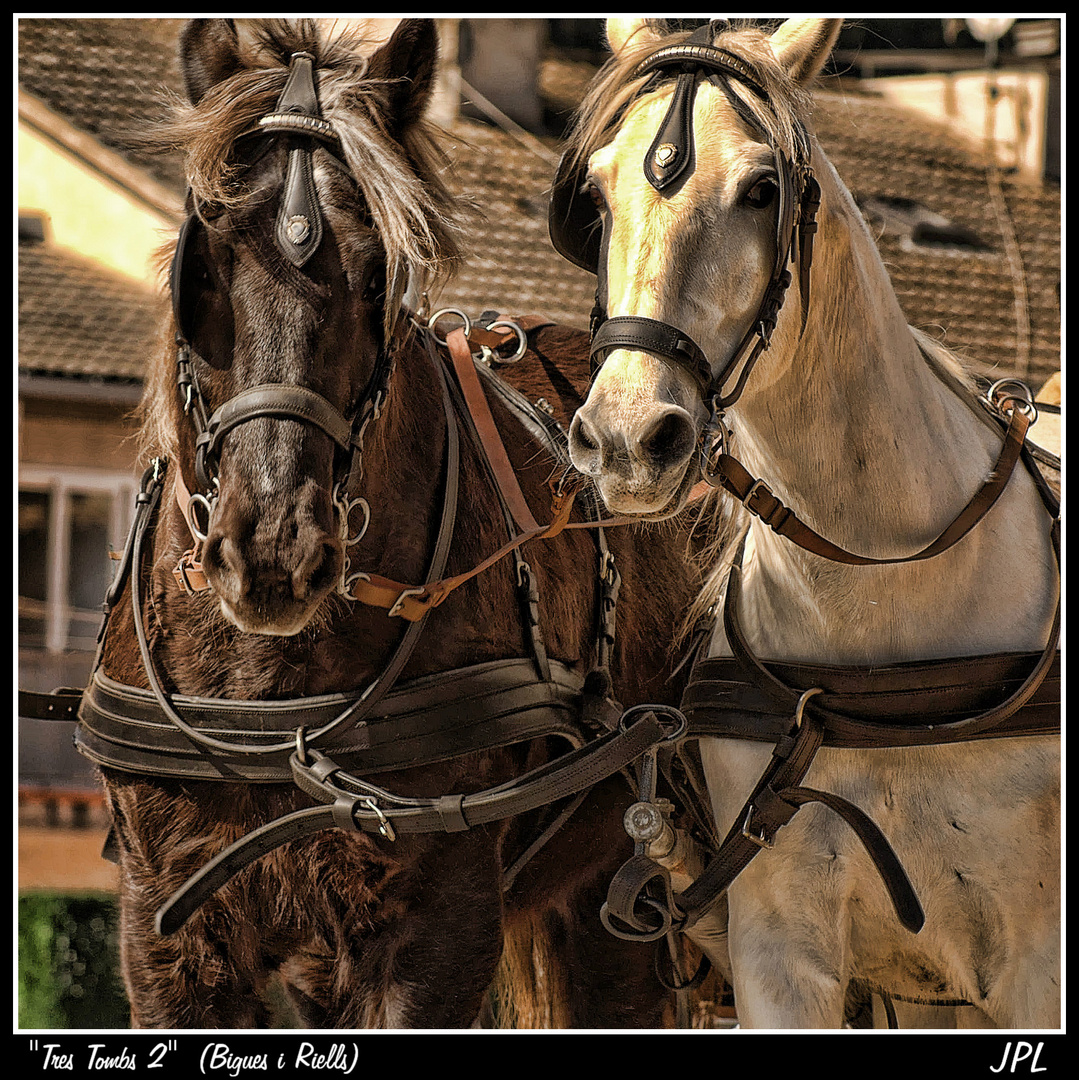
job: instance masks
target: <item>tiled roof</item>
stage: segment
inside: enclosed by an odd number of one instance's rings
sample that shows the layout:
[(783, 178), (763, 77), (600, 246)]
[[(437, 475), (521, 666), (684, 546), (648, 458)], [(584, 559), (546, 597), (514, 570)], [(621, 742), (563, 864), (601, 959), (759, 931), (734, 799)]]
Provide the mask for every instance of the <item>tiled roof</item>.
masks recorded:
[(182, 191), (183, 177), (180, 162), (132, 150), (125, 134), (161, 111), (161, 88), (179, 89), (180, 81), (177, 59), (177, 37), (184, 20), (170, 19), (83, 18), (19, 19), (18, 30), (19, 86), (81, 130), (96, 137), (100, 142), (147, 170), (157, 180)]
[(19, 243), (19, 321), (18, 364), (20, 374), (77, 377), (129, 382), (141, 381), (145, 368), (147, 349), (154, 336), (160, 310), (152, 291), (98, 264), (40, 242)]
[[(478, 202), (479, 215), (468, 235), (465, 267), (443, 292), (440, 305), (458, 307), (473, 316), (488, 308), (507, 313), (533, 313), (586, 329), (595, 291), (595, 278), (568, 263), (556, 253), (550, 243), (547, 222), (547, 200), (554, 173), (553, 164), (506, 133), (479, 123), (461, 120), (453, 128), (449, 150), (456, 167), (455, 188)], [(557, 156), (555, 144), (550, 141), (550, 153)]]
[[(1023, 374), (1024, 341), (1030, 355), (1025, 367), (1032, 383), (1060, 366), (1060, 190), (1005, 177), (995, 198), (994, 178), (975, 149), (961, 146), (947, 129), (868, 95), (844, 90), (820, 95), (814, 124), (822, 145), (867, 214), (903, 308), (912, 323), (940, 337), (980, 371)], [(458, 189), (470, 195), (482, 210), (466, 246), (471, 253), (459, 278), (448, 286), (439, 301), (475, 314), (485, 309), (541, 313), (579, 327), (587, 326), (594, 290), (593, 278), (559, 258), (548, 243), (546, 203), (557, 146), (545, 139), (550, 153), (542, 157), (499, 129), (461, 119), (449, 135)], [(73, 123), (122, 153), (124, 141), (117, 133), (154, 114), (161, 83), (177, 86), (175, 39), (179, 20), (101, 19), (29, 19), (19, 23), (20, 84)], [(979, 236), (985, 247), (926, 245), (876, 214), (877, 207), (912, 203)], [(584, 88), (587, 65), (545, 61), (540, 85), (556, 111), (564, 112)], [(143, 163), (177, 189), (183, 186), (175, 162)]]

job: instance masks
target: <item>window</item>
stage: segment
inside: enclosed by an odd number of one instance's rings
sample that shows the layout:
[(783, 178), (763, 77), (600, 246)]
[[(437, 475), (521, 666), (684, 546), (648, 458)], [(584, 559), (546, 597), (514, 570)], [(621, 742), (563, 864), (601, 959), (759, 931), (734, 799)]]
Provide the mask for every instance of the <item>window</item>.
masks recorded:
[(20, 646), (56, 652), (94, 650), (101, 620), (103, 599), (115, 569), (109, 551), (122, 549), (131, 515), (137, 482), (129, 476), (76, 471), (21, 470), (18, 513), (19, 538), (18, 621)]

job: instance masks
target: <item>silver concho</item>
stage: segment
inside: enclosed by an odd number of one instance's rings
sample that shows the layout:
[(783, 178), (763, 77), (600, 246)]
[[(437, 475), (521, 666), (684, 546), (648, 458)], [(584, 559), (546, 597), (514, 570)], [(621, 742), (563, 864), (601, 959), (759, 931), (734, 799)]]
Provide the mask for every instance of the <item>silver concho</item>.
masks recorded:
[(298, 245), (303, 243), (309, 236), (311, 231), (308, 219), (302, 215), (294, 215), (289, 218), (286, 224), (286, 235), (291, 242)]
[(678, 153), (677, 147), (669, 143), (665, 143), (658, 146), (653, 157), (656, 165), (661, 168), (665, 168), (672, 164)]

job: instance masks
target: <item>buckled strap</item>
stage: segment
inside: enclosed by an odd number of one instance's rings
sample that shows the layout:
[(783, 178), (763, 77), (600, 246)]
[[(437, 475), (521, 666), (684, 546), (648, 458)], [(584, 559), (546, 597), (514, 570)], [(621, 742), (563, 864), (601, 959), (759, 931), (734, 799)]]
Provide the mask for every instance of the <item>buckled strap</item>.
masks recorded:
[(924, 923), (924, 914), (907, 874), (881, 831), (862, 810), (838, 796), (799, 786), (822, 742), (823, 730), (819, 722), (806, 714), (792, 741), (775, 749), (772, 761), (714, 858), (692, 884), (676, 898), (678, 906), (686, 915), (681, 930), (689, 928), (720, 899), (729, 886), (762, 849), (771, 846), (779, 828), (790, 821), (797, 809), (811, 801), (820, 802), (839, 814), (853, 828), (872, 859), (887, 889), (900, 922), (912, 932), (918, 932)]
[(1030, 419), (1018, 408), (1013, 410), (1003, 445), (990, 476), (962, 510), (935, 540), (914, 555), (892, 558), (873, 558), (852, 553), (827, 540), (808, 526), (770, 490), (764, 482), (754, 477), (738, 460), (726, 453), (716, 456), (714, 471), (704, 477), (714, 487), (721, 487), (737, 498), (746, 508), (776, 532), (805, 550), (833, 561), (850, 565), (888, 565), (929, 559), (949, 549), (971, 531), (992, 507), (1005, 489), (1020, 457)]
[(18, 715), (20, 719), (73, 721), (77, 719), (78, 709), (84, 693), (80, 690), (65, 687), (56, 689), (50, 692), (25, 691), (20, 689), (18, 693)]
[(303, 790), (328, 804), (301, 810), (263, 826), (226, 848), (183, 885), (158, 911), (155, 922), (158, 934), (173, 934), (214, 893), (243, 868), (286, 843), (331, 828), (357, 829), (390, 837), (398, 832), (413, 833), (453, 831), (511, 817), (584, 791), (631, 764), (650, 747), (667, 738), (668, 731), (653, 712), (643, 712), (635, 722), (528, 773), (514, 781), (476, 794), (428, 799), (395, 797), (345, 773), (323, 755), (312, 750), (306, 763), (295, 753), (291, 762), (296, 782)]

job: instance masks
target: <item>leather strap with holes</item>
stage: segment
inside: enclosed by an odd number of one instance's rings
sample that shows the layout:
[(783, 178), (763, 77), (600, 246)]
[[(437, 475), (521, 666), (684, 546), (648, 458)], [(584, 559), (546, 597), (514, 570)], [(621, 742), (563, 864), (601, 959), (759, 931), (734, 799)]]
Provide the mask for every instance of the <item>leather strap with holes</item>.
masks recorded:
[(705, 478), (715, 487), (721, 487), (740, 501), (743, 506), (779, 535), (807, 551), (832, 561), (852, 565), (888, 565), (929, 559), (947, 550), (969, 533), (993, 506), (1005, 489), (1021, 454), (1030, 420), (1024, 412), (1015, 407), (1012, 412), (1001, 452), (988, 479), (957, 516), (937, 538), (919, 552), (908, 556), (895, 558), (873, 558), (852, 553), (827, 540), (804, 523), (771, 490), (762, 480), (755, 478), (734, 456), (724, 453), (715, 458), (715, 471)]

